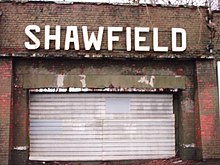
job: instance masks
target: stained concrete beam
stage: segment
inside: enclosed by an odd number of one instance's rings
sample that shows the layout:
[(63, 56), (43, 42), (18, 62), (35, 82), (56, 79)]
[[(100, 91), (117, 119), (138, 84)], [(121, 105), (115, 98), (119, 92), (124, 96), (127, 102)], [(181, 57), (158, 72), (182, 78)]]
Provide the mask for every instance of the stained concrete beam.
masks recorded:
[(108, 87), (115, 88), (164, 88), (181, 89), (185, 89), (186, 80), (186, 76), (157, 76), (149, 75), (151, 76), (123, 75), (57, 75), (53, 74), (37, 75), (28, 74), (23, 76), (23, 88), (46, 88), (50, 87), (59, 88), (57, 87), (64, 88), (70, 87), (83, 88), (110, 88)]

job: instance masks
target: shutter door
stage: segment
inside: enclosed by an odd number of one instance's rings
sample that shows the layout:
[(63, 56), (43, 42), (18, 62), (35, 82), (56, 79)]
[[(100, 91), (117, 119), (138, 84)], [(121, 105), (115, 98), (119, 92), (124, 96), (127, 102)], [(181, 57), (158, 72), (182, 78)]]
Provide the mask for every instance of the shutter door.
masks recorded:
[(65, 161), (119, 160), (144, 159), (151, 159), (166, 158), (175, 156), (175, 133), (173, 107), (173, 99), (171, 94), (92, 94), (80, 93), (82, 94), (70, 93), (63, 94), (59, 93), (46, 94), (38, 93), (31, 93), (30, 98), (30, 160), (52, 161), (56, 160)]

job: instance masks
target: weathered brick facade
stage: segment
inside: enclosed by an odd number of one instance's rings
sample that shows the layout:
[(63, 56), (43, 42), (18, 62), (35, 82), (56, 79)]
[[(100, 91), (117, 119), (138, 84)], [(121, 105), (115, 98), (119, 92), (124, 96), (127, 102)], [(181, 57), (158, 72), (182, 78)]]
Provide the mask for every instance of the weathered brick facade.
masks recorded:
[[(87, 83), (87, 88), (103, 88), (112, 86), (125, 89), (134, 87), (143, 89), (147, 92), (174, 92), (174, 108), (176, 119), (176, 149), (177, 155), (184, 159), (199, 159), (220, 158), (219, 118), (216, 67), (217, 54), (211, 54), (206, 48), (210, 41), (210, 32), (206, 25), (207, 9), (194, 7), (189, 8), (179, 7), (146, 6), (98, 4), (86, 4), (82, 3), (70, 4), (62, 4), (34, 2), (30, 3), (0, 3), (0, 52), (0, 66), (1, 82), (0, 91), (0, 112), (1, 116), (0, 131), (0, 159), (3, 164), (27, 164), (29, 151), (29, 89), (44, 88), (54, 88), (59, 87), (57, 82), (60, 75), (65, 75), (65, 80), (62, 87), (66, 88), (73, 87), (81, 87), (77, 75), (86, 75), (89, 79)], [(88, 26), (89, 31), (97, 32), (99, 26), (104, 26), (104, 30), (102, 46), (100, 51), (90, 50), (85, 51), (82, 35), (82, 26)], [(113, 51), (107, 50), (107, 29), (109, 27), (132, 27), (132, 51), (126, 51), (126, 36), (125, 31), (116, 34), (121, 37), (119, 42), (115, 42)], [(171, 31), (173, 27), (185, 29), (187, 34), (187, 51), (175, 53), (171, 51)], [(56, 24), (61, 26), (61, 50), (55, 50), (53, 40), (49, 50), (44, 50), (44, 31), (45, 25), (50, 25), (54, 34)], [(134, 51), (134, 27), (149, 27), (150, 31), (147, 36), (147, 43), (151, 48), (149, 52)], [(64, 45), (66, 26), (78, 26), (80, 49), (76, 51), (72, 46), (70, 50), (64, 50)], [(27, 50), (23, 44), (29, 40), (25, 33), (25, 28), (29, 25), (38, 25), (41, 31), (35, 35), (40, 39), (40, 48), (33, 50)], [(159, 28), (159, 46), (169, 46), (169, 52), (155, 52), (152, 48), (152, 30), (155, 26)], [(142, 86), (136, 83), (136, 77), (144, 75), (155, 77), (155, 87)]]
[(0, 85), (1, 83), (0, 90), (0, 122), (0, 152), (1, 164), (8, 164), (10, 158), (11, 144), (11, 136), (10, 136), (12, 132), (11, 131), (12, 125), (11, 120), (12, 122), (12, 78), (13, 80), (12, 71), (12, 61), (9, 57), (8, 59), (1, 58), (0, 65), (0, 72), (1, 76)]
[[(198, 52), (204, 52), (208, 43), (209, 32), (205, 24), (206, 9), (202, 8), (198, 9), (196, 7), (187, 9), (183, 7), (178, 8), (174, 7), (164, 8), (166, 7), (142, 6), (132, 6), (110, 5), (106, 4), (100, 5), (92, 4), (58, 5), (54, 3), (1, 3), (1, 9), (3, 13), (1, 17), (1, 46), (0, 50), (1, 54), (12, 54), (15, 56), (41, 56), (47, 56), (88, 57), (88, 51), (84, 51), (84, 46), (82, 36), (82, 26), (88, 26), (89, 31), (97, 32), (99, 26), (104, 26), (105, 28), (103, 36), (102, 49), (98, 53), (95, 51), (89, 51), (89, 56), (108, 57), (140, 57), (144, 58), (149, 57), (154, 57), (161, 58), (165, 57), (194, 58), (198, 56), (203, 56)], [(140, 52), (125, 52), (125, 27), (132, 27), (132, 51), (134, 46), (133, 33), (134, 27), (150, 27), (150, 32), (147, 36), (147, 44), (152, 48), (152, 28), (157, 27), (159, 30), (159, 42), (160, 46), (168, 46), (171, 50), (171, 28), (175, 27), (184, 28), (187, 32), (187, 50), (183, 53), (172, 54), (168, 53), (161, 53), (149, 52), (144, 54)], [(54, 41), (51, 42), (51, 50), (45, 52), (44, 47), (44, 31), (45, 25), (50, 25), (53, 33), (56, 25), (61, 25), (61, 50), (59, 50), (59, 56), (54, 49)], [(41, 42), (41, 47), (34, 51), (27, 51), (24, 46), (24, 42), (28, 42), (28, 37), (25, 35), (24, 31), (27, 25), (38, 25), (41, 29), (40, 33), (36, 34)], [(78, 26), (78, 30), (80, 43), (80, 51), (75, 51), (72, 49), (64, 51), (64, 45), (66, 26)], [(117, 33), (120, 37), (120, 42), (115, 42), (113, 51), (107, 51), (107, 33), (106, 29), (110, 26), (115, 27), (119, 26), (124, 28), (124, 32)]]
[[(218, 122), (219, 120), (218, 112), (216, 110), (218, 109), (217, 96), (218, 96), (217, 91), (217, 87), (216, 83), (217, 81), (215, 77), (211, 77), (208, 75), (216, 75), (216, 68), (213, 60), (209, 61), (198, 60), (196, 63), (197, 81), (198, 114), (196, 116), (196, 120), (200, 123), (199, 126), (197, 134), (198, 141), (196, 142), (200, 143), (203, 157), (214, 158), (218, 157), (216, 153), (219, 153), (219, 146), (218, 148), (219, 141), (217, 135), (219, 136), (218, 130), (219, 124)], [(217, 144), (214, 148), (213, 144)], [(212, 145), (212, 149), (210, 148)]]

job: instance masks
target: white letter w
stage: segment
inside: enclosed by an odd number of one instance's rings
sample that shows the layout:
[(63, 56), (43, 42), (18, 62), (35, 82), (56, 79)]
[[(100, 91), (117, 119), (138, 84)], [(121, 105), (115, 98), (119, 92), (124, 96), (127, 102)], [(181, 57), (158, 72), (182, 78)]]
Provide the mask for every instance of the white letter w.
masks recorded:
[(95, 50), (100, 50), (101, 46), (103, 33), (104, 29), (104, 27), (99, 27), (98, 35), (97, 39), (96, 37), (94, 33), (95, 32), (92, 32), (90, 38), (88, 36), (88, 31), (87, 26), (82, 26), (83, 36), (85, 48), (85, 50), (90, 50), (92, 45), (94, 45)]

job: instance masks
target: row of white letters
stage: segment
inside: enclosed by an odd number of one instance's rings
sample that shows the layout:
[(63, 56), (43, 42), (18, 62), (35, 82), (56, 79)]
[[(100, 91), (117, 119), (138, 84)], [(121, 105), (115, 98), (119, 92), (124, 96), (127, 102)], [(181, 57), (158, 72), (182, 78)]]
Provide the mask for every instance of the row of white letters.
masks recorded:
[[(105, 27), (98, 27), (97, 37), (92, 31), (89, 38), (88, 30), (87, 26), (82, 26), (82, 31), (85, 48), (85, 50), (90, 50), (93, 44), (95, 50), (99, 50), (101, 49), (103, 34)], [(113, 42), (120, 42), (120, 37), (112, 33), (117, 32), (122, 32), (125, 30), (126, 34), (126, 50), (131, 52), (131, 31), (132, 33), (131, 27), (126, 27), (126, 29), (122, 27), (107, 27), (108, 50), (110, 51), (113, 50)], [(181, 52), (186, 50), (186, 33), (185, 29), (179, 28), (171, 28), (172, 42), (172, 46), (171, 50), (175, 52)], [(150, 47), (145, 43), (147, 40), (146, 34), (144, 37), (144, 33), (148, 33), (151, 29), (148, 27), (134, 27), (134, 47), (135, 51), (150, 51)], [(44, 44), (44, 49), (50, 49), (50, 41), (55, 41), (55, 49), (60, 51), (61, 35), (61, 26), (55, 26), (55, 34), (50, 34), (50, 25), (45, 25)], [(70, 43), (74, 44), (74, 50), (80, 50), (79, 38), (78, 33), (78, 26), (66, 26), (66, 34), (65, 41), (64, 50), (70, 50)], [(39, 38), (36, 37), (35, 33), (39, 33), (41, 29), (36, 25), (28, 25), (25, 29), (25, 33), (29, 38), (33, 42), (25, 42), (24, 44), (26, 48), (30, 50), (34, 50), (39, 48), (41, 44)], [(167, 52), (170, 48), (163, 46), (159, 46), (159, 35), (158, 28), (153, 28), (153, 51), (162, 52)], [(178, 46), (177, 41), (177, 34), (180, 34), (180, 40), (181, 46)]]

